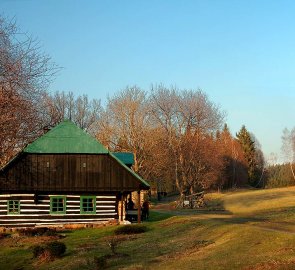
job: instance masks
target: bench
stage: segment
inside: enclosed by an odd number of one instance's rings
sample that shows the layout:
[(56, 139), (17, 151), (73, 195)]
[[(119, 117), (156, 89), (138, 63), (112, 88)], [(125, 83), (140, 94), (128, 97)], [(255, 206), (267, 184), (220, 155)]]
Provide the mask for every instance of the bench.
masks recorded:
[[(126, 213), (126, 220), (130, 221), (131, 222), (137, 222), (138, 220), (138, 209), (134, 209), (132, 210), (127, 210)], [(141, 220), (143, 220), (142, 210), (141, 213)]]

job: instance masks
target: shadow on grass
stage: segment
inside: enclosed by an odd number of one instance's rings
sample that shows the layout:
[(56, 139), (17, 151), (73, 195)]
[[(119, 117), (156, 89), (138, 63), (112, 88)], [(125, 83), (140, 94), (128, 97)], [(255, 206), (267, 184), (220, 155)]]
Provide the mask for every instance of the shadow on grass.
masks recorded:
[(230, 215), (234, 214), (230, 211), (226, 210), (214, 210), (203, 208), (199, 208), (201, 209), (188, 209), (183, 211), (184, 214), (191, 214), (189, 213), (194, 214), (209, 214)]
[(150, 222), (161, 221), (169, 218), (175, 216), (171, 213), (164, 212), (150, 211), (149, 218), (146, 222)]
[(295, 211), (295, 207), (291, 206), (293, 207), (283, 207), (276, 209), (271, 209), (261, 210), (256, 212), (251, 215), (234, 215), (233, 217), (229, 218), (215, 218), (215, 220), (219, 220), (227, 223), (236, 224), (257, 223), (262, 223), (266, 222), (269, 223), (274, 222), (276, 223), (281, 222), (279, 223), (293, 224), (295, 225), (294, 221)]
[(247, 217), (240, 217), (236, 216), (238, 217), (224, 218), (213, 218), (214, 220), (222, 222), (228, 224), (239, 224), (256, 223), (264, 222), (267, 220), (263, 218)]

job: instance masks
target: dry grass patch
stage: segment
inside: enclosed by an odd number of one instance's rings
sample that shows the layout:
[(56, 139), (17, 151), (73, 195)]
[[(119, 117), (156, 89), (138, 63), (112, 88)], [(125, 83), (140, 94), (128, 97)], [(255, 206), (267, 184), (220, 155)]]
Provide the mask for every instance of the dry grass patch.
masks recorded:
[(295, 187), (288, 187), (286, 188), (279, 188), (268, 190), (256, 190), (246, 191), (238, 193), (227, 193), (221, 197), (224, 202), (225, 208), (235, 214), (253, 214), (253, 212), (265, 211), (270, 210), (274, 210), (283, 207), (295, 207), (295, 202), (293, 198), (295, 197)]
[(259, 263), (253, 266), (243, 268), (242, 270), (280, 270), (286, 270), (291, 269), (289, 270), (295, 269), (295, 260), (289, 261), (288, 262), (282, 261), (272, 260), (268, 262)]
[(0, 245), (3, 247), (1, 248), (5, 247), (9, 248), (10, 247), (27, 247), (33, 245), (42, 244), (48, 242), (49, 242), (60, 239), (60, 237), (58, 236), (41, 236), (35, 237), (17, 236), (10, 236), (0, 239)]

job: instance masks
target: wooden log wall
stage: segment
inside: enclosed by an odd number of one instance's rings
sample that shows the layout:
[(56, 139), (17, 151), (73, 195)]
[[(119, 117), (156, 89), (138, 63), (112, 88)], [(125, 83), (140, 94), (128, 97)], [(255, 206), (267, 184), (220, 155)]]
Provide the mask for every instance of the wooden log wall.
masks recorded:
[[(45, 195), (39, 194), (37, 197), (33, 194), (2, 194), (0, 197), (0, 226), (5, 227), (21, 227), (38, 226), (57, 225), (68, 224), (99, 223), (116, 219), (118, 219), (118, 203), (116, 195), (96, 195), (96, 214), (80, 214), (80, 195)], [(66, 196), (66, 214), (50, 214), (50, 196)], [(20, 214), (8, 214), (7, 205), (8, 200), (20, 200)]]
[(120, 164), (114, 158), (107, 154), (94, 155), (80, 154), (26, 154), (24, 153), (7, 166), (4, 171), (0, 172), (0, 192), (4, 193), (29, 192), (62, 192), (66, 193), (75, 192), (93, 192), (130, 191), (139, 190), (141, 183), (133, 174)]

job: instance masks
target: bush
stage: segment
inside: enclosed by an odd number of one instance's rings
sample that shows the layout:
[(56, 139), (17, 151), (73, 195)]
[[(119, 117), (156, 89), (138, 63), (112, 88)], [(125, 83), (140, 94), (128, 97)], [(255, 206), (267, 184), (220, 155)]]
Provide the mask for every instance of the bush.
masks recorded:
[(33, 258), (38, 258), (45, 257), (50, 260), (61, 257), (65, 252), (66, 250), (66, 245), (63, 243), (62, 242), (54, 241), (55, 242), (50, 242), (43, 246), (37, 245), (32, 248), (33, 256)]
[(147, 231), (147, 227), (143, 225), (125, 225), (117, 228), (114, 232), (116, 235), (123, 234), (138, 234), (143, 233)]
[(49, 236), (54, 236), (56, 235), (56, 231), (45, 227), (42, 227), (38, 228), (30, 228), (22, 229), (18, 230), (20, 236), (28, 236), (26, 237), (40, 236), (44, 235)]
[(57, 233), (56, 230), (50, 229), (48, 229), (41, 235), (46, 236), (57, 236), (57, 235), (60, 237), (58, 238), (62, 238), (60, 234), (59, 236)]
[(37, 245), (33, 247), (32, 250), (33, 254), (33, 258), (37, 258), (37, 257), (41, 256), (44, 251), (44, 247), (40, 246), (41, 245)]
[(100, 256), (102, 257), (96, 257), (94, 258), (94, 262), (95, 268), (96, 270), (105, 269), (107, 265), (107, 261), (105, 256)]
[(5, 233), (0, 233), (0, 239), (7, 238), (5, 237), (11, 236), (9, 234)]
[(52, 242), (50, 242), (45, 246), (45, 250), (49, 251), (49, 252), (52, 256), (53, 257), (60, 257), (65, 253), (66, 249), (66, 245), (64, 243), (56, 241)]

